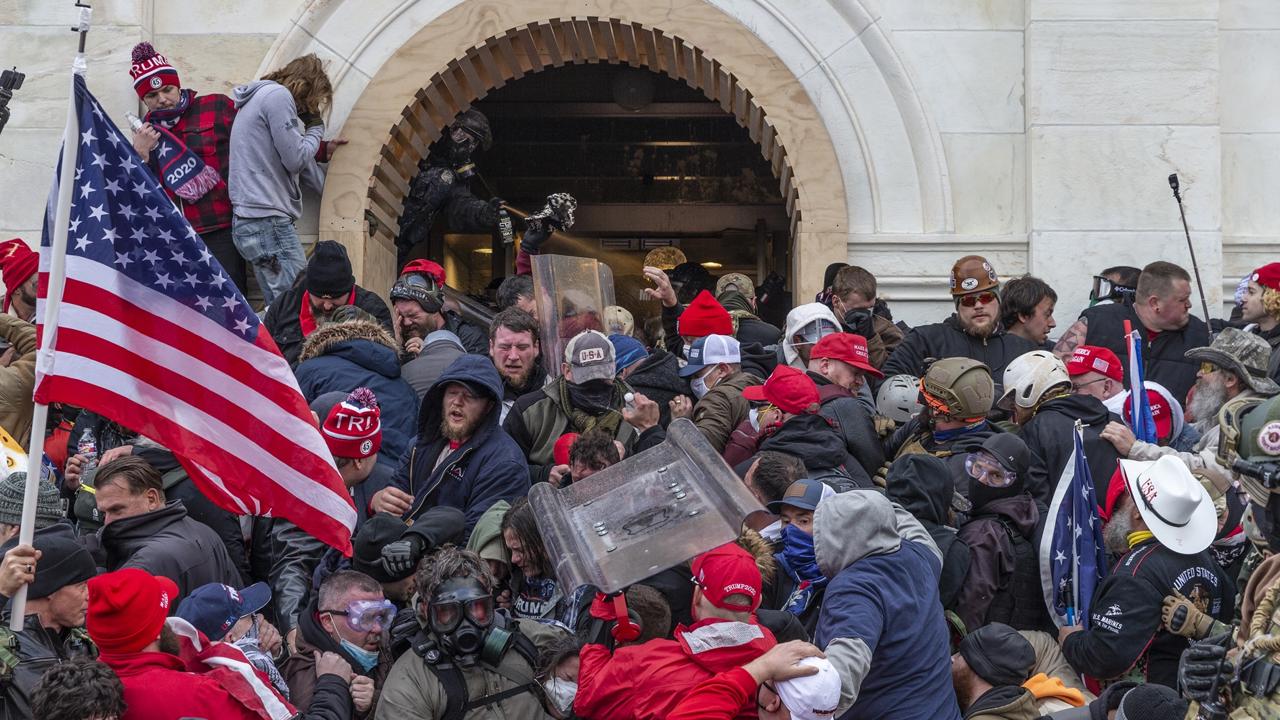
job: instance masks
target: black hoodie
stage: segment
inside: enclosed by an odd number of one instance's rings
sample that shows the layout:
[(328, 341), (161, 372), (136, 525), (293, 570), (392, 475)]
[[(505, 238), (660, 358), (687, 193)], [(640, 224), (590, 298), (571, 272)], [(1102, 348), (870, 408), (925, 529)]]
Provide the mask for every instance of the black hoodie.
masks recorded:
[(1106, 497), (1108, 484), (1120, 457), (1113, 445), (1100, 436), (1110, 420), (1116, 419), (1096, 397), (1072, 394), (1050, 400), (1042, 404), (1035, 416), (1020, 429), (1019, 434), (1040, 463), (1042, 470), (1038, 473), (1034, 467), (1027, 488), (1035, 498), (1047, 507), (1074, 449), (1073, 429), (1077, 419), (1083, 423), (1083, 445), (1099, 502)]
[(954, 482), (944, 460), (927, 454), (913, 454), (905, 456), (891, 465), (886, 478), (886, 496), (908, 511), (921, 523), (937, 545), (944, 559), (940, 583), (940, 598), (944, 609), (953, 609), (956, 598), (968, 572), (970, 561), (968, 548), (957, 536), (957, 530), (949, 525), (951, 521), (951, 505), (954, 494)]
[(773, 450), (786, 453), (802, 460), (807, 471), (812, 472), (842, 467), (859, 486), (867, 487), (871, 483), (862, 467), (847, 451), (845, 440), (832, 426), (829, 420), (817, 414), (804, 414), (791, 417), (774, 433), (759, 444), (759, 451)]
[(1028, 549), (1037, 549), (1043, 529), (1043, 514), (1033, 497), (1024, 490), (1023, 482), (1020, 478), (1010, 487), (995, 489), (971, 480), (969, 494), (974, 506), (959, 532), (959, 539), (969, 547), (970, 563), (967, 577), (957, 599), (957, 613), (969, 631), (991, 622), (1003, 622), (1021, 630), (1046, 630), (1049, 622), (1040, 589), (1038, 557), (1030, 557)]
[(625, 379), (634, 391), (657, 403), (660, 411), (660, 425), (665, 428), (671, 422), (669, 403), (678, 395), (692, 395), (687, 382), (679, 376), (679, 365), (676, 356), (657, 347), (647, 358), (641, 361)]

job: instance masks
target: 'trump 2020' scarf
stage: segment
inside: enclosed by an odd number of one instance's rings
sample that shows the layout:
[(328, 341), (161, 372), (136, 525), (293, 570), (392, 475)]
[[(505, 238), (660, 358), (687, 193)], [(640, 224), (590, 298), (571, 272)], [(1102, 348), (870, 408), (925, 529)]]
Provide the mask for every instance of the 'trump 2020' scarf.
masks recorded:
[(153, 152), (160, 169), (159, 177), (164, 185), (185, 201), (194, 202), (205, 195), (222, 181), (219, 173), (188, 148), (184, 142), (172, 130), (189, 108), (195, 93), (188, 89), (182, 89), (178, 104), (172, 108), (149, 111), (145, 119), (161, 137)]

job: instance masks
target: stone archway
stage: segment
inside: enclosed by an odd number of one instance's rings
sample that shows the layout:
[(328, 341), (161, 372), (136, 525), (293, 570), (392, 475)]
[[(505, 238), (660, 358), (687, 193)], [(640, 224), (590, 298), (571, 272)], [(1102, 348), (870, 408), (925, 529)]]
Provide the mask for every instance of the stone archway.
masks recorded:
[[(260, 67), (263, 73), (302, 53), (315, 52), (329, 62), (336, 89), (330, 124), (351, 141), (332, 161), (320, 209), (319, 237), (338, 240), (350, 249), (357, 274), (371, 289), (384, 289), (395, 275), (394, 256), (384, 238), (368, 237), (366, 213), (394, 220), (399, 206), (375, 202), (373, 184), (397, 182), (387, 172), (375, 177), (395, 128), (413, 123), (411, 110), (436, 74), (445, 81), (451, 62), (474, 56), (471, 79), (461, 64), (453, 82), (491, 79), (482, 48), (490, 41), (561, 17), (562, 38), (549, 31), (562, 60), (570, 42), (579, 42), (578, 52), (603, 51), (603, 62), (611, 61), (599, 19), (604, 18), (618, 48), (615, 26), (646, 29), (669, 40), (675, 67), (694, 73), (698, 83), (716, 76), (715, 99), (720, 100), (718, 72), (736, 80), (736, 89), (723, 95), (733, 112), (758, 107), (762, 134), (768, 124), (779, 162), (774, 165), (796, 216), (792, 270), (798, 298), (814, 293), (826, 263), (849, 259), (852, 240), (873, 236), (947, 232), (952, 226), (947, 170), (939, 136), (868, 0), (823, 0), (781, 7), (770, 0), (539, 0), (506, 3), (473, 0), (305, 0), (287, 31), (281, 33)], [(401, 146), (424, 152), (431, 133), (423, 126), (416, 140), (398, 131)], [(675, 37), (681, 40), (681, 56), (674, 55)]]
[(454, 117), (491, 91), (544, 70), (574, 64), (602, 64), (625, 65), (660, 73), (681, 81), (717, 103), (749, 133), (778, 181), (794, 235), (801, 216), (797, 203), (798, 192), (787, 153), (765, 113), (735, 75), (678, 36), (667, 35), (660, 30), (609, 18), (557, 19), (530, 24), (487, 39), (432, 77), (403, 111), (401, 121), (393, 127), (370, 182), (366, 208), (370, 218), (369, 240), (391, 249), (398, 229), (396, 220), (418, 164)]

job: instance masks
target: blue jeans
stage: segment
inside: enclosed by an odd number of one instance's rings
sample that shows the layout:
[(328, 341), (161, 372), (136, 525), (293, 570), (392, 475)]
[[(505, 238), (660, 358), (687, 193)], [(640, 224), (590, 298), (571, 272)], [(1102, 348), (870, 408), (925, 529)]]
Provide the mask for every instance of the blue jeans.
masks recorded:
[(233, 216), (232, 239), (237, 249), (253, 270), (264, 297), (264, 305), (268, 305), (291, 287), (297, 275), (305, 268), (306, 258), (292, 221), (286, 217), (246, 218)]

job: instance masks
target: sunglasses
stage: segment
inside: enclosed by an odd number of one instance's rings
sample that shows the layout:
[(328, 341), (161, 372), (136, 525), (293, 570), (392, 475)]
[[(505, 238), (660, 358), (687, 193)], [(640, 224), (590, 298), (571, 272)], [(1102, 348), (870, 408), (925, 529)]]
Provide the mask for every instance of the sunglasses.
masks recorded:
[(995, 293), (988, 291), (961, 296), (958, 300), (959, 304), (965, 307), (973, 307), (979, 304), (987, 304), (995, 302), (998, 299)]
[(348, 626), (353, 630), (359, 632), (369, 632), (378, 631), (390, 627), (396, 613), (395, 605), (386, 599), (381, 600), (359, 600), (351, 602), (346, 610), (325, 610), (321, 612), (333, 615), (345, 616)]
[(994, 457), (986, 453), (975, 452), (966, 456), (965, 463), (966, 472), (972, 477), (988, 487), (999, 488), (1007, 487), (1015, 482), (1017, 473), (1005, 469)]
[(1207, 375), (1212, 374), (1219, 371), (1221, 368), (1209, 361), (1202, 361), (1199, 370), (1200, 374)]
[(1104, 382), (1110, 378), (1099, 378), (1091, 381), (1080, 383), (1072, 383), (1072, 388), (1073, 392), (1080, 392), (1084, 388), (1097, 383)]

